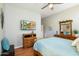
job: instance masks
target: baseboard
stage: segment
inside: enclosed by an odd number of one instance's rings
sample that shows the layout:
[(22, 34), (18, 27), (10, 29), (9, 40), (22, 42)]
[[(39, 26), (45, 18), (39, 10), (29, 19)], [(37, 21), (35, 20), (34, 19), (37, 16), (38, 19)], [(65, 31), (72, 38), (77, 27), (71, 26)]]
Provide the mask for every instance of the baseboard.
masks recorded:
[(15, 49), (23, 47), (24, 46), (18, 46), (16, 47), (15, 48)]

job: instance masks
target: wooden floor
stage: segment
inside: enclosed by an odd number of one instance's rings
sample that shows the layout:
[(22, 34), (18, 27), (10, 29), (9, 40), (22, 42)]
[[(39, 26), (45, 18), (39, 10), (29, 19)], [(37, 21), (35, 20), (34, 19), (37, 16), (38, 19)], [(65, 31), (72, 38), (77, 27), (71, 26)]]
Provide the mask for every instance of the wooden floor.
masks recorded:
[(15, 49), (15, 55), (18, 56), (34, 56), (34, 51), (32, 47), (30, 48), (21, 48)]

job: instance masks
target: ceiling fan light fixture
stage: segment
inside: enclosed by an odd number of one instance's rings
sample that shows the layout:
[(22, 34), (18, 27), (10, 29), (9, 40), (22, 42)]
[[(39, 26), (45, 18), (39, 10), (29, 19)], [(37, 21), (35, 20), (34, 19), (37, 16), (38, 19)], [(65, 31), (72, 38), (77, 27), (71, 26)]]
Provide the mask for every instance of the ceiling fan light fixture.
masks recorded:
[(48, 8), (49, 7), (51, 10), (53, 8), (53, 4), (49, 4)]

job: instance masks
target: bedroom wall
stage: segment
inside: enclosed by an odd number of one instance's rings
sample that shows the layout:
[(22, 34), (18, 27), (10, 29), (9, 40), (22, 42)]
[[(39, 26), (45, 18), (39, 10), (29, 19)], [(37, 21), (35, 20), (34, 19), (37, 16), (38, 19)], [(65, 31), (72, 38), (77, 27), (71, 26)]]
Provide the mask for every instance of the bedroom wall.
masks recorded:
[(0, 55), (1, 53), (1, 42), (3, 35), (2, 37), (3, 33), (1, 26), (1, 12), (2, 4), (0, 4)]
[(15, 48), (22, 47), (23, 40), (22, 37), (23, 32), (24, 33), (28, 34), (26, 33), (30, 33), (33, 31), (30, 30), (20, 30), (20, 20), (32, 20), (36, 21), (36, 30), (34, 30), (34, 33), (35, 31), (38, 39), (42, 37), (41, 26), (41, 18), (40, 13), (35, 12), (27, 10), (28, 9), (25, 9), (18, 7), (8, 4), (5, 4), (4, 13), (5, 17), (3, 18), (5, 18), (4, 22), (5, 20), (4, 25), (4, 37), (7, 37), (9, 39), (10, 43), (15, 45)]
[(59, 21), (65, 20), (69, 20), (69, 19), (73, 20), (72, 27), (73, 31), (75, 29), (79, 30), (79, 26), (78, 28), (79, 22), (79, 5), (76, 6), (68, 9), (67, 9), (58, 13), (52, 15), (44, 19), (43, 18), (43, 22), (44, 26), (50, 26), (52, 28), (53, 34), (56, 34), (56, 31), (60, 32), (59, 31)]

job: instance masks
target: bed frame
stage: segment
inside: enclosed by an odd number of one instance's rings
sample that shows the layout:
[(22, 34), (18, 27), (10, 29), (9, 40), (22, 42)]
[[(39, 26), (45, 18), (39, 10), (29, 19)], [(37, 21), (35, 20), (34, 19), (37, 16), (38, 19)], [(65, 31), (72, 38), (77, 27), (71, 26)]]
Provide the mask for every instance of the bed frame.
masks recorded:
[(34, 51), (34, 56), (43, 56), (41, 53), (35, 50)]

